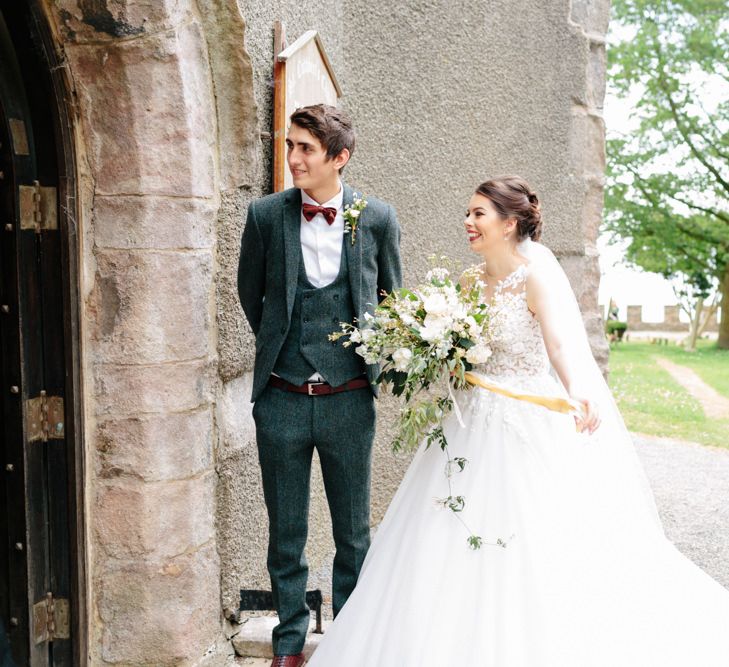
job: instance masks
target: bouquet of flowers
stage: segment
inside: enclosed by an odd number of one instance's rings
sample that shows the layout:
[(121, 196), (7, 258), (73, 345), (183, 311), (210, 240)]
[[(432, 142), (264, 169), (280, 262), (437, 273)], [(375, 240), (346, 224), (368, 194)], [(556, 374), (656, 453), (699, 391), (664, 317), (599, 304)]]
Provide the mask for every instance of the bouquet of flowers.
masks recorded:
[[(440, 265), (427, 273), (425, 283), (412, 289), (402, 288), (387, 295), (374, 310), (374, 314), (367, 313), (359, 326), (348, 323), (340, 323), (341, 330), (329, 335), (330, 341), (345, 338), (344, 346), (357, 345), (356, 351), (369, 364), (379, 363), (382, 369), (377, 382), (397, 396), (404, 396), (406, 404), (401, 412), (393, 447), (395, 451), (414, 448), (425, 438), (428, 446), (436, 442), (447, 455), (446, 472), (450, 494), (437, 501), (457, 514), (465, 507), (465, 497), (452, 495), (451, 475), (466, 468), (467, 460), (461, 457), (451, 458), (442, 426), (444, 416), (455, 407), (452, 389), (470, 388), (466, 375), (474, 365), (486, 362), (492, 353), (489, 343), (489, 319), (487, 306), (483, 302), (483, 285), (474, 269), (465, 272), (460, 281), (454, 281), (448, 268)], [(471, 548), (479, 548), (484, 540), (471, 533), (468, 539)], [(440, 258), (442, 264), (448, 258)]]

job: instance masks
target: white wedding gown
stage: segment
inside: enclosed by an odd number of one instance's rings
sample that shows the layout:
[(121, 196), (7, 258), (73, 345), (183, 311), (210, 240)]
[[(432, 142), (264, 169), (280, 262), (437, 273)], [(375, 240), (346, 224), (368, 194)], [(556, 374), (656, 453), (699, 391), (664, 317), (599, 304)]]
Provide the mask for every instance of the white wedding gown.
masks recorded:
[[(434, 499), (449, 496), (444, 454), (437, 445), (419, 448), (374, 538), (355, 589), (308, 664), (312, 667), (722, 667), (729, 665), (729, 592), (676, 550), (665, 537), (651, 502), (636, 502), (636, 486), (613, 470), (629, 470), (624, 462), (614, 467), (615, 438), (630, 438), (625, 430), (604, 426), (591, 436), (577, 434), (573, 418), (477, 388), (456, 394), (464, 427), (453, 412), (444, 423), (451, 456), (467, 458), (465, 470), (452, 474), (453, 495), (465, 496), (464, 522), (486, 542), (509, 540), (506, 548), (486, 544), (476, 551), (467, 546), (468, 531), (450, 510), (438, 507)], [(491, 317), (497, 332), (490, 361), (476, 370), (493, 379), (529, 393), (565, 395), (561, 385), (551, 375), (539, 324), (527, 308), (524, 284), (527, 270), (521, 267), (497, 287)]]

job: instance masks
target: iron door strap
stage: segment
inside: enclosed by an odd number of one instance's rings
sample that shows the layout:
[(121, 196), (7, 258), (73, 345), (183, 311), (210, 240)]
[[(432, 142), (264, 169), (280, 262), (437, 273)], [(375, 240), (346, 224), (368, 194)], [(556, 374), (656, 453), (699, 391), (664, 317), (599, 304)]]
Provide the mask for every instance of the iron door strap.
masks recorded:
[(9, 118), (8, 123), (12, 140), (14, 153), (17, 155), (30, 155), (27, 134), (25, 124), (22, 119)]

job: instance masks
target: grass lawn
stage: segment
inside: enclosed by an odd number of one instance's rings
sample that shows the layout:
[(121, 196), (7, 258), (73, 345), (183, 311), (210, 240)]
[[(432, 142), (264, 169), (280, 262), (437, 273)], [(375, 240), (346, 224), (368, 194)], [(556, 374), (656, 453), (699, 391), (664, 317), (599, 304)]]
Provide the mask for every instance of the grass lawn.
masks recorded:
[(729, 398), (729, 351), (719, 350), (714, 344), (702, 341), (696, 353), (689, 353), (675, 345), (661, 346), (644, 343), (620, 343), (612, 348), (610, 359), (610, 385), (628, 427), (631, 431), (680, 439), (729, 448), (729, 415), (724, 419), (708, 419), (704, 414), (700, 404), (693, 396), (674, 380), (670, 374), (656, 365), (654, 357), (659, 355), (692, 369), (708, 384), (721, 394)]

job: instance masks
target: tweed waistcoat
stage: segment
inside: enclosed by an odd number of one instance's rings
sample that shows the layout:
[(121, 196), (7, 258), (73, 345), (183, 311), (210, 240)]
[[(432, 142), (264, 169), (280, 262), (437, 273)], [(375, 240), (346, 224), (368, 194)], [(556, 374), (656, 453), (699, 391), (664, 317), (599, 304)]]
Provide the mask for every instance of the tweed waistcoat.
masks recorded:
[(335, 343), (328, 340), (328, 335), (339, 329), (339, 322), (352, 322), (355, 315), (351, 293), (347, 255), (343, 250), (339, 272), (334, 282), (321, 288), (315, 288), (307, 278), (303, 256), (299, 263), (298, 281), (289, 330), (274, 367), (274, 373), (293, 384), (301, 385), (315, 372), (319, 372), (330, 385), (337, 386), (364, 373), (365, 367), (362, 358), (354, 352), (354, 347), (343, 347), (341, 342)]

